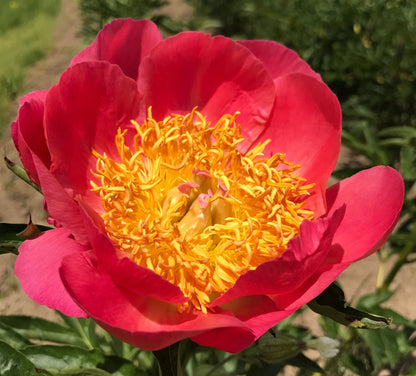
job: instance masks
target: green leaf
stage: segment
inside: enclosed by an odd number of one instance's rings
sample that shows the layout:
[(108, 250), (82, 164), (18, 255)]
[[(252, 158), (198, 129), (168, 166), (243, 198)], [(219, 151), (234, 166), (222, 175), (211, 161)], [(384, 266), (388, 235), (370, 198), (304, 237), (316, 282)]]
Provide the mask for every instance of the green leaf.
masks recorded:
[(15, 175), (24, 181), (37, 191), (41, 193), (41, 192), (40, 188), (35, 185), (31, 180), (24, 169), (10, 160), (6, 157), (4, 157), (4, 160), (8, 169), (12, 171)]
[(7, 325), (2, 323), (0, 323), (0, 340), (5, 342), (12, 346), (13, 348), (20, 349), (29, 345), (31, 345), (31, 342), (17, 332)]
[(146, 374), (139, 371), (131, 362), (119, 357), (115, 356), (107, 356), (103, 365), (99, 366), (108, 372), (109, 372), (114, 376), (134, 376), (141, 375), (146, 376)]
[(222, 367), (219, 367), (219, 368), (214, 365), (206, 364), (201, 364), (197, 366), (196, 366), (194, 370), (194, 374), (200, 376), (229, 376), (229, 373), (225, 371)]
[(0, 341), (0, 375), (5, 376), (38, 376), (43, 373), (37, 371), (33, 363), (32, 363), (20, 352), (16, 350), (4, 342)]
[(37, 346), (29, 346), (22, 350), (22, 353), (38, 368), (49, 370), (53, 369), (60, 370), (74, 368), (95, 368), (100, 364), (104, 364), (105, 358), (103, 354), (95, 350), (87, 350), (82, 348), (70, 346), (39, 345)]
[(383, 290), (385, 291), (380, 291), (362, 296), (357, 303), (357, 306), (364, 309), (370, 309), (379, 305), (383, 303), (389, 299), (394, 295), (395, 291)]
[(398, 346), (398, 337), (403, 333), (389, 329), (381, 331), (364, 331), (359, 334), (361, 336), (368, 346), (375, 369), (381, 368), (385, 363), (389, 363), (391, 367), (395, 366), (397, 362), (401, 357), (401, 349), (403, 351), (403, 355), (408, 352), (410, 352), (413, 348), (409, 345), (402, 349)]
[(55, 375), (76, 376), (111, 376), (111, 374), (103, 370), (95, 368), (71, 368), (73, 369), (59, 370), (49, 370), (50, 374)]
[(288, 360), (287, 363), (301, 369), (319, 373), (323, 375), (325, 374), (324, 370), (315, 362), (310, 359), (303, 354), (301, 353), (296, 356)]
[[(31, 235), (27, 235), (27, 231), (30, 231), (30, 234), (34, 235), (42, 231), (46, 231), (51, 229), (50, 227), (35, 225), (30, 221), (29, 224), (20, 224), (0, 223), (0, 254), (11, 253), (18, 254), (18, 247), (21, 245), (22, 241), (30, 237)], [(39, 231), (34, 231), (34, 227)]]
[(79, 346), (83, 346), (84, 343), (80, 337), (75, 334), (72, 330), (59, 324), (36, 317), (26, 316), (8, 315), (10, 316), (0, 316), (0, 323), (5, 324), (23, 337), (32, 340), (39, 340), (59, 343)]
[(334, 283), (332, 283), (328, 288), (312, 301), (308, 303), (308, 306), (317, 313), (328, 317), (344, 325), (361, 329), (377, 329), (387, 327), (391, 322), (391, 318), (387, 318), (370, 314), (348, 306), (345, 300), (345, 296), (341, 288)]

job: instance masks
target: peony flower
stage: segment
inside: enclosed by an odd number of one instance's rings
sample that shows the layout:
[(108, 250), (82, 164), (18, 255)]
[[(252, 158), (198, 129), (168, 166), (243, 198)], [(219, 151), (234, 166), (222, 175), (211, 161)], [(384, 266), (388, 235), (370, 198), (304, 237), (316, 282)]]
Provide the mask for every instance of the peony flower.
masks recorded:
[(390, 234), (398, 218), (403, 199), (403, 181), (393, 168), (381, 166), (363, 171), (328, 188), (327, 183), (340, 149), (341, 115), (338, 100), (314, 71), (292, 51), (273, 41), (236, 41), (195, 32), (184, 32), (164, 40), (154, 24), (145, 20), (118, 19), (106, 26), (93, 43), (75, 57), (57, 85), (46, 91), (36, 91), (22, 98), (17, 118), (12, 125), (12, 136), (26, 171), (43, 192), (47, 211), (55, 228), (21, 244), (15, 268), (23, 288), (33, 300), (71, 316), (90, 317), (114, 336), (142, 349), (157, 350), (188, 337), (197, 343), (230, 352), (241, 351), (274, 325), (320, 294), (348, 265), (375, 252)]

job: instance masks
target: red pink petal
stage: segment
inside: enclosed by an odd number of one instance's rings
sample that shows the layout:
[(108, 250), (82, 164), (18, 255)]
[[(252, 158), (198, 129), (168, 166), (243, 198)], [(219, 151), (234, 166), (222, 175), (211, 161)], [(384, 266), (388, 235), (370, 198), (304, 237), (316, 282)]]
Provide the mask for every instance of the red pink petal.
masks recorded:
[(16, 120), (11, 126), (12, 137), (16, 147), (19, 152), (20, 158), (29, 176), (34, 183), (39, 185), (39, 180), (31, 153), (35, 153), (46, 166), (50, 167), (51, 159), (45, 137), (43, 123), (44, 107), (44, 103), (46, 96), (47, 90), (30, 93), (20, 100), (20, 106), (18, 116)]
[(91, 152), (92, 148), (101, 153), (105, 153), (114, 159), (119, 159), (115, 144), (115, 137), (118, 128), (133, 128), (129, 120), (138, 118), (140, 111), (140, 99), (135, 82), (123, 74), (118, 66), (103, 62), (84, 62), (76, 65), (64, 72), (58, 85), (51, 88), (46, 99), (45, 115), (46, 137), (52, 157), (51, 170), (64, 187), (70, 188), (75, 192), (87, 197), (91, 203), (95, 203), (97, 208), (100, 206), (99, 199), (90, 191), (91, 169), (95, 169), (96, 161)]
[[(341, 219), (343, 214), (343, 210), (337, 210), (331, 218), (327, 218), (310, 222), (305, 220), (301, 225), (299, 236), (291, 240), (287, 249), (282, 256), (271, 261), (259, 265), (255, 270), (249, 271), (242, 275), (236, 282), (234, 286), (213, 302), (211, 306), (221, 305), (232, 300), (243, 296), (269, 294), (280, 294), (294, 289), (310, 276), (320, 266), (328, 252), (332, 239)], [(296, 269), (296, 273), (292, 272)]]
[(251, 332), (249, 328), (240, 321), (231, 315), (223, 314), (204, 314), (196, 309), (188, 312), (179, 313), (176, 305), (163, 302), (147, 297), (136, 295), (132, 291), (114, 283), (108, 273), (100, 271), (93, 256), (84, 252), (70, 255), (63, 261), (60, 271), (61, 276), (67, 290), (77, 303), (85, 309), (91, 317), (112, 334), (124, 341), (145, 350), (156, 350), (188, 337), (196, 336), (208, 330), (219, 328), (241, 328), (242, 331)]
[(144, 57), (146, 57), (154, 46), (163, 39), (157, 27), (153, 22), (146, 20), (118, 19), (106, 25), (91, 45), (75, 56), (71, 63), (71, 66), (84, 61), (93, 61), (104, 60), (117, 65), (121, 68), (125, 75), (135, 80), (137, 79), (138, 69)]
[(148, 58), (144, 60), (139, 72), (138, 88), (145, 96), (145, 106), (153, 106), (153, 116), (157, 119), (161, 119), (172, 113), (189, 113), (195, 106), (214, 124), (223, 114), (233, 114), (237, 111), (241, 112), (237, 120), (242, 126), (242, 132), (248, 146), (259, 135), (264, 128), (274, 101), (275, 92), (271, 78), (261, 62), (245, 48), (229, 39), (222, 37), (214, 37), (194, 32), (186, 32), (167, 39), (157, 45), (151, 52)]
[(247, 40), (238, 42), (247, 48), (259, 59), (260, 59), (267, 69), (273, 80), (275, 80), (283, 76), (295, 73), (301, 73), (312, 77), (322, 82), (320, 75), (312, 70), (308, 64), (303, 60), (299, 56), (296, 52), (274, 41), (262, 40)]
[(340, 149), (341, 135), (341, 113), (338, 100), (325, 84), (309, 76), (296, 73), (288, 76), (284, 76), (276, 80), (276, 102), (270, 120), (264, 133), (259, 137), (258, 141), (271, 140), (265, 151), (266, 156), (276, 153), (286, 153), (286, 160), (295, 164), (300, 164), (299, 175), (307, 179), (307, 183), (316, 183), (315, 188), (310, 191), (313, 195), (307, 199), (307, 208), (314, 211), (315, 219), (326, 213), (325, 198), (325, 192), (328, 179), (336, 163)]
[[(328, 215), (332, 214), (339, 206), (345, 203), (346, 211), (339, 228), (334, 237), (333, 244), (338, 246), (339, 251), (332, 253), (332, 262), (341, 263), (350, 263), (368, 256), (380, 248), (392, 231), (398, 220), (403, 202), (404, 192), (404, 184), (401, 175), (395, 170), (389, 167), (377, 166), (360, 172), (349, 178), (341, 181), (328, 189), (327, 193)], [(332, 263), (329, 258), (326, 263)], [(339, 247), (343, 250), (342, 256)]]
[(86, 249), (82, 246), (71, 237), (67, 230), (61, 228), (47, 231), (36, 238), (23, 242), (19, 249), (19, 254), (16, 260), (15, 267), (15, 273), (19, 279), (23, 289), (27, 294), (31, 298), (38, 303), (60, 311), (66, 315), (77, 317), (87, 317), (84, 311), (75, 303), (66, 290), (63, 285), (58, 270), (64, 257), (73, 254), (78, 254)]

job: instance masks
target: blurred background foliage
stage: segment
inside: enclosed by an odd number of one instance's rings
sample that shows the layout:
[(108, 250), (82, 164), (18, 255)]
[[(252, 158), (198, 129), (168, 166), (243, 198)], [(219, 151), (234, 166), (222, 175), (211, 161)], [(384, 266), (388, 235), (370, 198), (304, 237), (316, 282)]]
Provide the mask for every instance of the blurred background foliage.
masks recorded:
[[(380, 278), (372, 293), (361, 297), (355, 305), (361, 310), (393, 318), (393, 324), (388, 328), (374, 331), (358, 330), (342, 326), (325, 317), (319, 319), (324, 334), (341, 342), (341, 350), (338, 356), (318, 364), (301, 353), (273, 364), (265, 364), (259, 356), (254, 362), (252, 354), (228, 355), (212, 349), (192, 349), (185, 375), (275, 375), (289, 363), (300, 368), (299, 375), (416, 375), (416, 321), (383, 306), (395, 293), (391, 286), (396, 276), (405, 265), (416, 261), (416, 68), (416, 0), (174, 0), (169, 2), (190, 8), (189, 18), (176, 19), (164, 7), (169, 0), (78, 0), (83, 24), (83, 35), (86, 41), (91, 41), (104, 24), (117, 17), (148, 18), (156, 22), (166, 36), (184, 30), (190, 29), (225, 35), (237, 39), (267, 39), (277, 41), (293, 49), (317, 71), (339, 98), (343, 111), (343, 144), (352, 151), (352, 158), (333, 174), (339, 178), (344, 178), (363, 168), (379, 164), (390, 165), (399, 170), (405, 180), (406, 196), (404, 208), (396, 230), (378, 254), (380, 259)], [(53, 16), (59, 7), (58, 0), (0, 1), (0, 111), (2, 115), (2, 102), (15, 98), (20, 88), (25, 69), (48, 50), (48, 37), (53, 26)], [(295, 315), (276, 326), (276, 330), (301, 343), (312, 337), (308, 329), (292, 323)], [(149, 357), (143, 353), (144, 363), (143, 374), (147, 374), (152, 365)], [(30, 5), (20, 12), (13, 13), (24, 2)], [(124, 345), (129, 354), (136, 350)], [(122, 351), (117, 354), (129, 359)], [(10, 322), (10, 328), (18, 326)]]
[(26, 69), (44, 56), (52, 45), (52, 32), (55, 22), (55, 17), (60, 8), (60, 0), (16, 0), (12, 1), (2, 0), (0, 2), (0, 134), (10, 119), (10, 114), (9, 109), (10, 101), (15, 100), (17, 96), (21, 91)]

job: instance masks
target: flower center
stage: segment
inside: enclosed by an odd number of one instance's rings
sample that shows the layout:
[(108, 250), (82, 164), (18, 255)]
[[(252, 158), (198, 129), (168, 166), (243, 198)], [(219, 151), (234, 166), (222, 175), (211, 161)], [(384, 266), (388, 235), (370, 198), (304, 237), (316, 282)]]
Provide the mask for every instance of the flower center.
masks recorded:
[(264, 158), (262, 153), (268, 142), (257, 145), (244, 155), (239, 152), (238, 146), (243, 140), (235, 115), (225, 115), (213, 126), (195, 109), (187, 115), (173, 115), (157, 122), (149, 109), (148, 118), (141, 126), (132, 120), (137, 132), (130, 148), (125, 141), (126, 131), (118, 130), (115, 140), (120, 159), (114, 160), (93, 150), (93, 154), (97, 159), (96, 170), (91, 173), (99, 180), (91, 181), (92, 189), (101, 199), (103, 208), (102, 216), (107, 234), (117, 248), (137, 264), (150, 269), (180, 288), (190, 301), (177, 308), (181, 311), (192, 306), (206, 313), (209, 305), (213, 300), (234, 285), (239, 276), (265, 262), (280, 256), (286, 249), (289, 241), (299, 233), (299, 226), (304, 219), (311, 219), (313, 212), (303, 209), (304, 200), (313, 184), (305, 185), (305, 180), (297, 175), (296, 170), (300, 167), (284, 160), (285, 155), (277, 153), (270, 158)]

